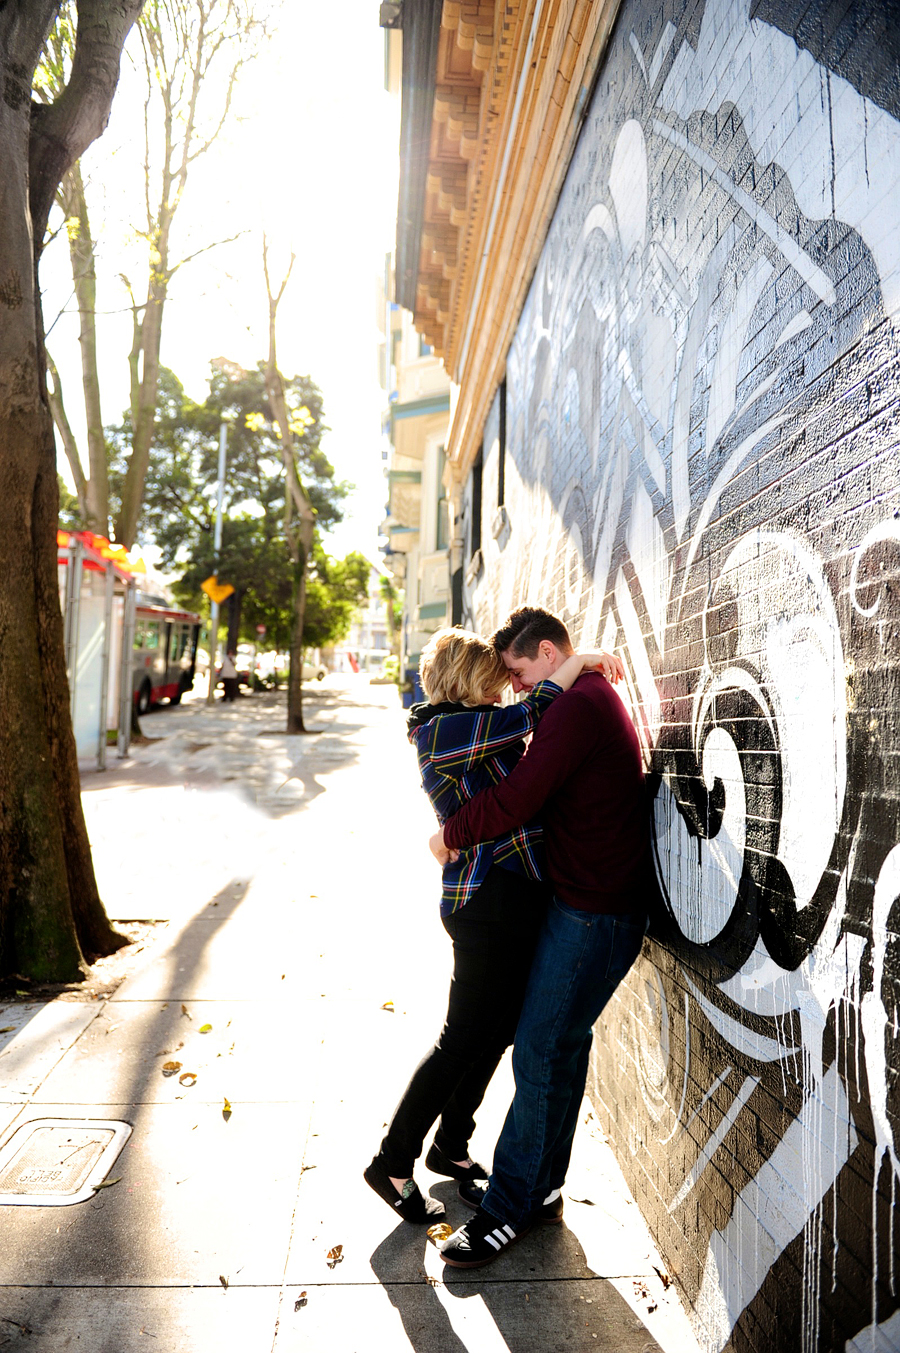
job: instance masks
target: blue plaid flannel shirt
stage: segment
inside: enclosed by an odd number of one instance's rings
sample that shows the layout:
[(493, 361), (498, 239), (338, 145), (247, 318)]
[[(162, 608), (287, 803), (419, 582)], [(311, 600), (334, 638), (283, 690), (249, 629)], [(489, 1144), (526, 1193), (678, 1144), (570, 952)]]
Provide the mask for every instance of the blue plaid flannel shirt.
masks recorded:
[[(562, 691), (553, 681), (540, 681), (520, 702), (509, 706), (454, 713), (442, 713), (408, 732), (416, 751), (423, 785), (441, 824), (481, 790), (495, 785), (508, 775), (524, 752), (524, 738), (533, 731), (539, 717)], [(461, 851), (458, 861), (444, 866), (441, 912), (445, 916), (463, 907), (480, 886), (493, 863), (535, 880), (543, 877), (543, 842), (541, 825), (533, 821), (502, 836)]]

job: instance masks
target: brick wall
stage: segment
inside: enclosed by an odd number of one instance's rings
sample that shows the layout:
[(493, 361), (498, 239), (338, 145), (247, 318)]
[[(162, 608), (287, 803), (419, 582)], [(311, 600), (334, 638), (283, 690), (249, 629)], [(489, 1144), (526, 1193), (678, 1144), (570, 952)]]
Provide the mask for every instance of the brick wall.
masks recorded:
[(900, 122), (896, 5), (753, 0), (649, 4), (625, 0), (507, 362), (505, 495), (508, 523), (495, 533), (500, 392), (485, 431), (480, 574), (466, 585), (464, 621), (486, 632), (516, 603), (544, 603), (565, 617), (577, 642), (618, 648), (628, 670), (624, 691), (657, 783), (653, 832), (661, 897), (644, 955), (598, 1028), (589, 1090), (709, 1350), (900, 1349), (900, 1227), (897, 1222), (900, 921)]

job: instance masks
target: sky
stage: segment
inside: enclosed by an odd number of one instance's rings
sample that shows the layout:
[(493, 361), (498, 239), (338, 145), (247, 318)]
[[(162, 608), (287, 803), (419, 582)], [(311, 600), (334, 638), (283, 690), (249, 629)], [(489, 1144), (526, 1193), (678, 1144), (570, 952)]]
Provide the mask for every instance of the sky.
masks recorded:
[[(270, 270), (280, 279), (292, 249), (297, 258), (277, 319), (278, 361), (284, 375), (307, 374), (322, 388), (328, 433), (322, 445), (338, 476), (356, 484), (342, 523), (326, 539), (326, 548), (337, 556), (358, 548), (378, 563), (377, 532), (386, 497), (381, 420), (385, 397), (378, 383), (376, 287), (394, 239), (398, 164), (399, 106), (384, 90), (384, 41), (377, 0), (344, 0), (339, 4), (294, 0), (251, 0), (257, 13), (265, 13), (272, 34), (241, 78), (227, 131), (192, 168), (175, 224), (172, 260), (205, 250), (178, 270), (170, 286), (163, 325), (161, 358), (198, 402), (206, 396), (210, 361), (221, 355), (250, 368), (267, 355), (267, 301), (262, 269), (262, 232), (270, 239)], [(146, 295), (146, 250), (135, 235), (143, 212), (143, 66), (135, 31), (126, 45), (119, 85), (108, 128), (82, 159), (97, 246), (99, 352), (104, 424), (118, 423), (128, 402), (129, 299), (119, 274), (129, 276), (139, 300)], [(48, 348), (60, 371), (69, 418), (84, 448), (78, 336), (67, 247), (62, 234), (44, 251), (41, 278)], [(210, 77), (210, 109), (223, 88)], [(59, 449), (59, 470), (71, 485), (66, 457)], [(206, 245), (238, 235), (238, 240), (207, 250)]]

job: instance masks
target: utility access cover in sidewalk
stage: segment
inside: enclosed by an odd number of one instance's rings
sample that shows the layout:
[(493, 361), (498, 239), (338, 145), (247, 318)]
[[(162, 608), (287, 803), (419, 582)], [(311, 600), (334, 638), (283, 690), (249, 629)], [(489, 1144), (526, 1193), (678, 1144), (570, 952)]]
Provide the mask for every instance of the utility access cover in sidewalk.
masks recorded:
[(0, 1205), (70, 1205), (93, 1197), (96, 1188), (104, 1179), (132, 1131), (130, 1124), (114, 1120), (62, 1119), (43, 1118), (21, 1124), (0, 1151)]

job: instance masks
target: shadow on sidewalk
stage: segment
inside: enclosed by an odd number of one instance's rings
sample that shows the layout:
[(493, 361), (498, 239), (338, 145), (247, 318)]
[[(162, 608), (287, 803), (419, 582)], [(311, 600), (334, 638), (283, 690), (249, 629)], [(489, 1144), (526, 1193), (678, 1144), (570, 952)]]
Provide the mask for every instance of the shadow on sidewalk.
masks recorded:
[[(589, 1267), (578, 1235), (564, 1222), (557, 1226), (537, 1226), (494, 1266), (470, 1270), (446, 1267), (428, 1240), (422, 1284), (399, 1280), (407, 1247), (422, 1245), (426, 1230), (401, 1223), (374, 1251), (369, 1259), (375, 1275), (398, 1314), (414, 1353), (469, 1353), (481, 1346), (494, 1346), (498, 1334), (510, 1350), (540, 1349), (542, 1353), (578, 1353), (597, 1348), (623, 1353), (660, 1353), (658, 1343), (610, 1281)], [(441, 1182), (429, 1192), (444, 1202), (453, 1217), (456, 1185)]]

